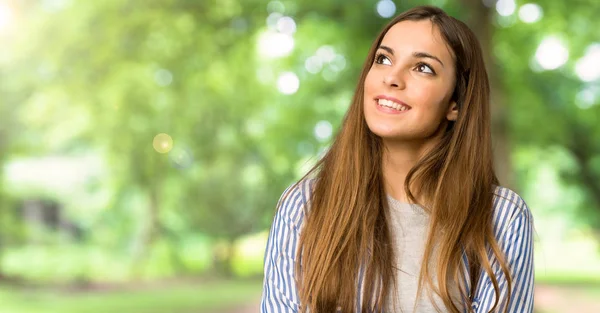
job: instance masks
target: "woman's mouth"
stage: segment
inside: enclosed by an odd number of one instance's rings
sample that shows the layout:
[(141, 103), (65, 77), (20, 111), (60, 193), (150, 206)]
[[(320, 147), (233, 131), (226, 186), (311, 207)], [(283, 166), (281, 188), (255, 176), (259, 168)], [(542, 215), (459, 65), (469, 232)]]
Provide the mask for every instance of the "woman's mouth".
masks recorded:
[(400, 111), (410, 110), (410, 107), (404, 105), (390, 100), (382, 99), (378, 99), (378, 105), (381, 106), (390, 108)]
[(389, 99), (379, 98), (374, 100), (376, 100), (376, 102), (377, 106), (380, 111), (388, 113), (399, 113), (407, 111), (411, 109), (411, 107), (405, 104), (398, 101), (394, 101)]

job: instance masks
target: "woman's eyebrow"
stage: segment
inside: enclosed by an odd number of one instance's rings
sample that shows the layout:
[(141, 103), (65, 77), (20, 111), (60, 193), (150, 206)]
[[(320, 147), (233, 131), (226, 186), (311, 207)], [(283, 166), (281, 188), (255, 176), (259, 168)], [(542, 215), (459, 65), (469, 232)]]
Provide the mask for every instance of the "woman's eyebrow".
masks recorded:
[(378, 49), (382, 49), (386, 51), (392, 55), (393, 57), (394, 55), (394, 51), (393, 49), (389, 47), (384, 45), (380, 45), (378, 48)]
[[(444, 65), (442, 61), (437, 57), (433, 55), (426, 52), (415, 52), (411, 55), (416, 58), (427, 58), (432, 59), (438, 62), (444, 67)], [(378, 48), (386, 51), (392, 55), (393, 57), (394, 55), (394, 51), (393, 49), (389, 47), (384, 45), (380, 45)]]
[(444, 67), (444, 65), (442, 61), (438, 58), (435, 56), (425, 52), (414, 52), (413, 55), (414, 57), (419, 58), (427, 58), (435, 60), (438, 62)]

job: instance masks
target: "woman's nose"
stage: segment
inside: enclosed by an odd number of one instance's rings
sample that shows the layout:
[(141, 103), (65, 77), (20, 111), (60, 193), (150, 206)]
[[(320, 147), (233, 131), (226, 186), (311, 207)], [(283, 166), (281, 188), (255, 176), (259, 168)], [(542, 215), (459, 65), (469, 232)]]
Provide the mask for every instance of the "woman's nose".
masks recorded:
[(401, 89), (405, 88), (405, 80), (402, 73), (400, 71), (396, 70), (391, 70), (385, 74), (383, 78), (383, 83), (389, 86), (395, 88), (399, 88)]

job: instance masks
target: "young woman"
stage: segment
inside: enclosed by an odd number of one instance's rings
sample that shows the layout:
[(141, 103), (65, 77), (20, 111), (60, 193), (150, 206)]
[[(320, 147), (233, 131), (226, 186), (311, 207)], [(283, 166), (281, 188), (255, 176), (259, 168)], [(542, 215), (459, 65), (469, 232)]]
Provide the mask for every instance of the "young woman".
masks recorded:
[(268, 240), (265, 258), (264, 284), (261, 313), (300, 312), (533, 312), (533, 261), (532, 216), (524, 201), (514, 191), (500, 187), (493, 170), (490, 128), (489, 85), (479, 42), (467, 26), (434, 7), (425, 6), (412, 9), (397, 17), (386, 26), (371, 47), (352, 102), (340, 130), (327, 153), (305, 177), (285, 191), (280, 200)]

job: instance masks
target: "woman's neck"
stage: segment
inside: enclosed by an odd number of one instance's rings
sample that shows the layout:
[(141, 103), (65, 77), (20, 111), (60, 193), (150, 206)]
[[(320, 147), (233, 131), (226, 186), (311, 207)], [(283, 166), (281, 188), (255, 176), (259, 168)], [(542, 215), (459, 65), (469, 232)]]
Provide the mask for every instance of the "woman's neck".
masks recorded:
[[(382, 169), (385, 186), (385, 192), (392, 197), (401, 202), (409, 202), (404, 187), (406, 178), (409, 172), (429, 148), (434, 145), (431, 141), (424, 143), (390, 142), (384, 140), (384, 148), (382, 164)], [(411, 190), (414, 194), (416, 190)], [(418, 195), (415, 195), (419, 201)]]

